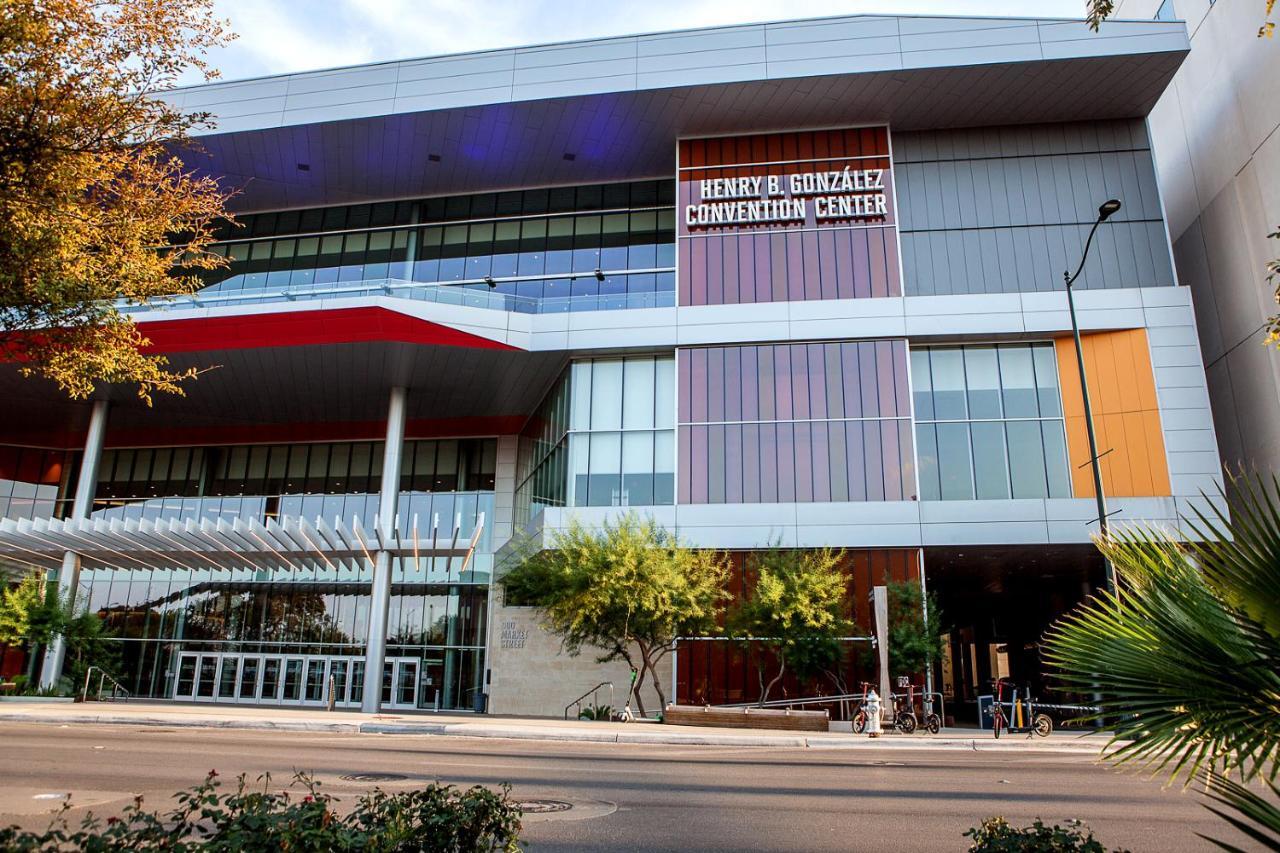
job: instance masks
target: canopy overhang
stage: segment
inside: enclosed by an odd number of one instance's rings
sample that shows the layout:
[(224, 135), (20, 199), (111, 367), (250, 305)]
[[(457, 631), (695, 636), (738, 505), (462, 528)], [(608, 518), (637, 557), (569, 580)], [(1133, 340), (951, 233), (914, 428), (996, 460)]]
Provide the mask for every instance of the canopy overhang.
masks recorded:
[(461, 558), (460, 571), (468, 570), (485, 526), (482, 513), (469, 537), (463, 534), (461, 516), (455, 516), (452, 527), (442, 530), (438, 514), (430, 519), (410, 518), (403, 530), (365, 527), (357, 516), (348, 522), (285, 516), (261, 521), (254, 519), (217, 520), (203, 519), (0, 519), (0, 562), (37, 569), (59, 568), (68, 552), (79, 555), (83, 569), (145, 570), (150, 569), (229, 570), (244, 569), (323, 570), (359, 562), (371, 563), (378, 551), (404, 558)]

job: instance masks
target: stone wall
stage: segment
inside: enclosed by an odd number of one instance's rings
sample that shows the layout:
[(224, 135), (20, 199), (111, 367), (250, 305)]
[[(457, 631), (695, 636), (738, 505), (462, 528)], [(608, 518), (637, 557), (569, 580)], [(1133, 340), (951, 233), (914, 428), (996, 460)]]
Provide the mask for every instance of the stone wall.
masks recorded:
[[(575, 658), (562, 651), (559, 638), (541, 628), (536, 610), (526, 607), (505, 607), (499, 590), (494, 600), (490, 658), (489, 713), (559, 717), (563, 715), (565, 705), (599, 682), (612, 681), (615, 687), (614, 707), (619, 708), (625, 703), (629, 681), (629, 669), (624, 660), (603, 665), (596, 662), (597, 655), (586, 649)], [(655, 692), (649, 688), (643, 695), (647, 712), (651, 715), (659, 711), (659, 701)], [(669, 693), (671, 672), (669, 661), (664, 661), (659, 673), (664, 691)], [(599, 693), (600, 704), (610, 704), (607, 687)]]

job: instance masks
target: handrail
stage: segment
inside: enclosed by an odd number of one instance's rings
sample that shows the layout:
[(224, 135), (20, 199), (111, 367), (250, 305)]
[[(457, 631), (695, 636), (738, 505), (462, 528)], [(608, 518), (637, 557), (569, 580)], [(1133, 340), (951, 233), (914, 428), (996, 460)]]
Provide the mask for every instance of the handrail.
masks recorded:
[(107, 680), (112, 684), (111, 697), (113, 701), (119, 698), (127, 700), (131, 697), (131, 693), (103, 669), (95, 665), (87, 668), (81, 701), (87, 701), (89, 686), (92, 674), (96, 669), (100, 674), (97, 693), (97, 699), (101, 702), (105, 687)]
[(727, 708), (778, 707), (788, 707), (794, 705), (819, 704), (826, 704), (856, 700), (862, 701), (865, 695), (861, 693), (851, 693), (847, 694), (836, 694), (821, 696), (777, 699), (762, 703), (758, 702), (735, 703), (716, 706)]
[[(541, 274), (459, 279), (447, 282), (422, 282), (398, 278), (367, 279), (311, 285), (302, 284), (271, 288), (220, 291), (207, 288), (198, 291), (153, 297), (144, 302), (117, 300), (114, 306), (123, 313), (138, 314), (160, 311), (216, 307), (226, 305), (383, 295), (415, 300), (529, 314), (560, 313), (571, 310), (605, 310), (620, 301), (622, 308), (645, 307), (670, 307), (674, 305), (674, 291), (653, 291), (624, 294), (582, 294), (575, 296), (535, 297), (468, 288), (464, 285), (479, 285), (596, 277), (597, 271), (551, 275)], [(652, 268), (598, 271), (602, 276), (611, 277), (675, 272), (673, 266)]]
[(598, 707), (597, 696), (598, 691), (603, 687), (608, 687), (610, 691), (610, 708), (612, 708), (614, 703), (614, 686), (612, 682), (607, 681), (601, 682), (589, 689), (580, 696), (566, 705), (564, 711), (564, 719), (569, 720), (569, 709), (576, 707), (578, 715), (580, 714), (582, 701), (591, 695), (593, 707)]

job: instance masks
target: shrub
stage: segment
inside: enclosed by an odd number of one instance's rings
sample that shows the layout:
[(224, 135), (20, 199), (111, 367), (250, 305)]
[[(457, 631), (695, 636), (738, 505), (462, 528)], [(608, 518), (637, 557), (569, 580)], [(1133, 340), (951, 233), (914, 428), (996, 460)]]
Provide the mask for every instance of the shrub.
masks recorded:
[(478, 786), (465, 790), (433, 783), (421, 789), (390, 794), (377, 789), (361, 797), (345, 817), (333, 807), (337, 800), (320, 790), (320, 784), (305, 774), (296, 775), (293, 783), (305, 792), (300, 796), (270, 791), (270, 775), (260, 777), (261, 789), (250, 789), (242, 775), (234, 792), (223, 793), (213, 770), (200, 785), (176, 795), (179, 805), (165, 814), (144, 810), (141, 796), (124, 809), (123, 817), (102, 820), (89, 813), (75, 830), (68, 825), (67, 804), (45, 832), (28, 832), (15, 826), (0, 830), (0, 849), (22, 853), (82, 850), (91, 852), (117, 850), (228, 853), (235, 851), (366, 851), (370, 853), (477, 853), (481, 851), (519, 852), (520, 810), (509, 798), (509, 785), (497, 792)]
[[(1068, 821), (1065, 827), (1055, 825), (1048, 827), (1038, 818), (1030, 827), (1014, 828), (1002, 816), (985, 819), (980, 826), (967, 830), (964, 835), (974, 840), (969, 849), (970, 853), (1107, 853), (1106, 848), (1094, 839), (1093, 835), (1082, 822), (1075, 820)], [(1113, 853), (1126, 853), (1122, 849)]]
[(580, 720), (601, 721), (608, 721), (613, 719), (615, 713), (612, 707), (608, 705), (584, 706), (579, 712), (578, 717)]

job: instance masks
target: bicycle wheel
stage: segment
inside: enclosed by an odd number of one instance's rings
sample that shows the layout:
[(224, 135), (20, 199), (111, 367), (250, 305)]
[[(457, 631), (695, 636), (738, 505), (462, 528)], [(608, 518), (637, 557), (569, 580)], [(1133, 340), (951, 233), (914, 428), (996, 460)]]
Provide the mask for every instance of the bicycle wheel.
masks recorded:
[(859, 710), (854, 716), (852, 720), (852, 729), (854, 733), (861, 734), (865, 732), (867, 724), (867, 715), (865, 711)]
[(913, 712), (899, 712), (895, 721), (895, 727), (903, 734), (911, 734), (916, 731), (918, 724), (917, 719)]
[(999, 739), (1000, 737), (1005, 723), (1002, 711), (997, 709), (993, 714), (993, 732), (994, 738)]
[(1052, 733), (1054, 726), (1052, 719), (1047, 714), (1038, 714), (1034, 717), (1032, 726), (1034, 733), (1041, 737), (1047, 737)]
[(938, 715), (934, 713), (929, 713), (924, 720), (924, 726), (927, 731), (932, 734), (938, 734), (941, 727), (941, 721)]

